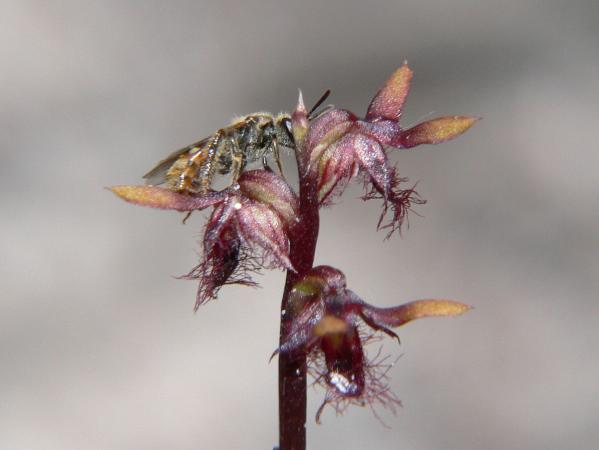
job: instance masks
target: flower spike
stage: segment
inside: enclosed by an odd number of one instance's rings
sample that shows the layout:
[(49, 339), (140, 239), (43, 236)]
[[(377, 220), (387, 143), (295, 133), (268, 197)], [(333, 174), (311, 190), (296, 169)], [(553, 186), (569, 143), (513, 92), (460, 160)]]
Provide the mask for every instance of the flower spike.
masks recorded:
[[(382, 308), (369, 304), (348, 288), (345, 275), (331, 266), (313, 266), (320, 222), (319, 209), (333, 203), (354, 178), (364, 182), (363, 200), (379, 199), (383, 205), (376, 229), (386, 229), (388, 237), (401, 228), (413, 206), (426, 203), (389, 160), (389, 151), (448, 141), (467, 131), (478, 119), (464, 116), (450, 116), (435, 118), (405, 129), (399, 124), (414, 74), (405, 62), (380, 88), (370, 103), (364, 117), (330, 105), (319, 110), (329, 91), (308, 112), (300, 90), (296, 109), (290, 114), (255, 113), (234, 121), (209, 137), (169, 155), (144, 177), (159, 184), (165, 181), (168, 189), (154, 186), (116, 186), (109, 189), (126, 202), (148, 207), (185, 212), (208, 210), (198, 265), (181, 278), (199, 280), (195, 308), (216, 297), (223, 286), (233, 284), (256, 286), (253, 275), (266, 268), (278, 268), (288, 270), (282, 302), (279, 345), (272, 356), (279, 355), (280, 448), (305, 449), (306, 389), (307, 373), (325, 390), (324, 401), (315, 415), (318, 423), (326, 405), (332, 405), (338, 414), (351, 404), (370, 407), (378, 418), (373, 405), (381, 405), (394, 412), (400, 401), (389, 388), (387, 375), (393, 364), (379, 351), (374, 356), (364, 350), (367, 345), (389, 336), (398, 340), (397, 328), (417, 319), (428, 317), (456, 316), (471, 309), (463, 303), (442, 299), (419, 300), (392, 307)], [(281, 147), (292, 149), (296, 157), (299, 193), (295, 193), (285, 179), (269, 170), (267, 158), (272, 155), (283, 175), (278, 153)], [(231, 185), (219, 191), (211, 190), (216, 173), (231, 174)], [(264, 170), (248, 170), (247, 165), (262, 160)]]

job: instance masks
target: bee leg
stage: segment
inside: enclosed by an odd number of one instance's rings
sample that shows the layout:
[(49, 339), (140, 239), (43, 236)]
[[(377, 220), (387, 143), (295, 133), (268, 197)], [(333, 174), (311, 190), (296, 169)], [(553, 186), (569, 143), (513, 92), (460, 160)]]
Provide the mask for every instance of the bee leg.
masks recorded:
[(186, 224), (187, 219), (188, 220), (192, 213), (192, 211), (189, 211), (185, 216), (182, 221), (182, 224)]
[(282, 178), (286, 181), (282, 166), (280, 159), (280, 155), (279, 150), (278, 143), (276, 139), (274, 139), (273, 142), (272, 146), (273, 150), (273, 155), (278, 168)]
[(262, 157), (262, 161), (263, 169), (269, 172), (273, 172), (271, 168), (268, 163), (266, 155), (263, 155)]
[(195, 167), (195, 171), (194, 176), (190, 178), (190, 185), (196, 178), (199, 178), (200, 189), (199, 192), (205, 194), (210, 190), (210, 186), (216, 166), (216, 158), (221, 142), (225, 135), (225, 129), (220, 129), (214, 134), (209, 143), (202, 151), (205, 155), (196, 161), (194, 157), (190, 158), (189, 165), (191, 167)]
[(244, 158), (243, 154), (236, 143), (234, 143), (231, 153), (232, 162), (231, 165), (231, 180), (230, 187), (234, 186), (237, 182), (240, 176), (244, 166)]

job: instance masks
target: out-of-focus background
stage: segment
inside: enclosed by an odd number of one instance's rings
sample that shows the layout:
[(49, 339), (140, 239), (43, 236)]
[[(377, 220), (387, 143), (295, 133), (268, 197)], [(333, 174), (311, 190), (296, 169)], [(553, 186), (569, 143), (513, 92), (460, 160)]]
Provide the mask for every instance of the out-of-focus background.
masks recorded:
[[(329, 449), (592, 450), (599, 444), (599, 198), (597, 133), (599, 128), (599, 2), (590, 1), (367, 1), (154, 1), (52, 2), (3, 1), (0, 19), (0, 243), (0, 448), (13, 450), (172, 449), (271, 449), (277, 442), (277, 368), (267, 359), (277, 344), (282, 271), (261, 277), (262, 289), (224, 288), (219, 299), (192, 313), (196, 284), (173, 279), (195, 265), (203, 220), (198, 213), (183, 227), (180, 214), (135, 207), (116, 199), (103, 186), (141, 183), (141, 175), (166, 154), (212, 132), (238, 114), (292, 109), (301, 87), (309, 104), (330, 87), (334, 104), (362, 113), (380, 84), (407, 58), (416, 75), (402, 121), (406, 126), (438, 115), (467, 114), (485, 118), (465, 135), (447, 144), (393, 153), (403, 176), (409, 176), (428, 203), (411, 216), (410, 229), (386, 242), (375, 230), (380, 204), (359, 202), (360, 187), (351, 188), (339, 206), (324, 211), (317, 261), (344, 269), (351, 288), (373, 304), (392, 305), (419, 298), (441, 297), (461, 300), (476, 306), (466, 317), (418, 321), (399, 330), (403, 345), (390, 342), (385, 349), (400, 359), (391, 371), (392, 387), (404, 403), (397, 416), (378, 410), (388, 429), (366, 408), (353, 408), (340, 418), (327, 408), (320, 427), (312, 421), (324, 392), (309, 390), (308, 437), (310, 449)], [(294, 170), (289, 154), (284, 164)]]

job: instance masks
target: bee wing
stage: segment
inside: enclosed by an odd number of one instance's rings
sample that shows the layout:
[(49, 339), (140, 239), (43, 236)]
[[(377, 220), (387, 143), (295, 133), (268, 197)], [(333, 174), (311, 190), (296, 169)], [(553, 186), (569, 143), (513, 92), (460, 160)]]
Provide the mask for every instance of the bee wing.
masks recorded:
[(197, 148), (201, 148), (208, 142), (209, 138), (205, 138), (190, 145), (175, 151), (162, 160), (153, 168), (143, 176), (147, 185), (156, 185), (163, 184), (166, 180), (166, 174), (174, 162), (182, 155)]

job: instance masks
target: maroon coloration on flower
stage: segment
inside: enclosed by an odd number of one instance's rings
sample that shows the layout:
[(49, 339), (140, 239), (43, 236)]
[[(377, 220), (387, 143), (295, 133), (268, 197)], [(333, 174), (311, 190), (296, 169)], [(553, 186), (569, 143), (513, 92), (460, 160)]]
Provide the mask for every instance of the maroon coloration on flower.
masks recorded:
[(217, 219), (212, 221), (222, 213), (223, 206), (217, 206), (214, 211), (205, 232), (204, 239), (203, 257), (200, 263), (186, 275), (179, 278), (186, 279), (196, 279), (200, 280), (196, 298), (195, 311), (203, 303), (210, 299), (215, 298), (218, 291), (222, 286), (229, 284), (239, 284), (251, 286), (256, 286), (250, 275), (259, 271), (260, 267), (255, 261), (248, 249), (243, 247), (238, 232), (231, 223), (221, 227)]
[[(467, 305), (447, 300), (422, 300), (391, 308), (378, 308), (367, 303), (346, 287), (345, 277), (342, 272), (328, 266), (319, 266), (314, 268), (294, 285), (290, 295), (290, 309), (284, 313), (293, 315), (293, 325), (291, 331), (276, 353), (288, 353), (302, 351), (312, 356), (316, 366), (322, 365), (323, 369), (317, 370), (318, 376), (317, 381), (323, 380), (327, 387), (327, 396), (324, 403), (352, 399), (364, 403), (378, 401), (386, 405), (395, 398), (382, 382), (384, 374), (368, 371), (377, 367), (377, 363), (368, 360), (363, 349), (364, 343), (371, 339), (375, 331), (381, 331), (393, 337), (398, 337), (389, 327), (397, 327), (417, 318), (461, 314), (469, 309)], [(317, 361), (324, 356), (324, 366)], [(371, 329), (370, 333), (364, 329), (364, 324)]]
[(375, 121), (379, 119), (388, 119), (396, 122), (400, 117), (403, 105), (408, 94), (413, 72), (404, 61), (404, 65), (395, 71), (382, 88), (376, 94), (368, 108), (366, 116), (366, 120), (370, 120)]
[[(384, 207), (377, 228), (390, 228), (387, 238), (396, 230), (400, 229), (408, 211), (412, 205), (425, 203), (412, 188), (400, 189), (400, 184), (407, 180), (399, 177), (395, 168), (389, 164), (385, 147), (407, 148), (426, 143), (433, 144), (451, 139), (462, 133), (472, 125), (476, 119), (465, 117), (447, 117), (431, 120), (405, 131), (398, 124), (409, 89), (412, 72), (405, 63), (391, 77), (371, 102), (365, 118), (360, 119), (350, 112), (342, 109), (332, 109), (318, 118), (311, 124), (306, 142), (306, 146), (310, 156), (312, 174), (318, 179), (318, 198), (321, 205), (330, 204), (336, 196), (343, 192), (348, 182), (361, 172), (373, 189), (362, 198), (367, 199), (379, 198), (383, 200)], [(387, 225), (381, 224), (389, 209), (393, 212)]]
[(249, 198), (263, 204), (267, 205), (272, 209), (283, 219), (286, 224), (293, 224), (298, 214), (298, 210), (299, 206), (297, 197), (287, 182), (277, 175), (272, 172), (264, 170), (245, 171), (238, 181), (239, 186), (242, 193)]
[(219, 288), (225, 284), (236, 284), (255, 285), (249, 274), (264, 268), (280, 268), (295, 270), (289, 258), (289, 230), (293, 225), (297, 203), (295, 197), (289, 189), (281, 189), (278, 176), (262, 170), (260, 175), (247, 171), (240, 179), (240, 191), (230, 193), (225, 200), (216, 206), (207, 224), (203, 242), (204, 246), (202, 262), (184, 278), (199, 279), (200, 283), (195, 308), (210, 299), (215, 298)]
[(364, 373), (365, 359), (361, 341), (357, 327), (349, 325), (344, 321), (333, 316), (325, 316), (316, 327), (316, 334), (321, 335), (320, 348), (325, 357), (327, 370), (326, 375), (326, 382), (344, 397), (360, 397), (364, 391), (365, 377)]
[(150, 207), (183, 211), (199, 210), (210, 206), (214, 208), (204, 231), (202, 260), (191, 272), (180, 278), (200, 280), (200, 284), (197, 295), (195, 309), (208, 300), (214, 298), (222, 286), (228, 284), (255, 285), (250, 276), (262, 268), (279, 268), (295, 270), (289, 258), (289, 231), (295, 224), (298, 208), (298, 199), (287, 183), (274, 173), (262, 170), (244, 172), (237, 182), (239, 186), (203, 195), (188, 195), (157, 187), (143, 186), (112, 187), (113, 192), (128, 201)]

